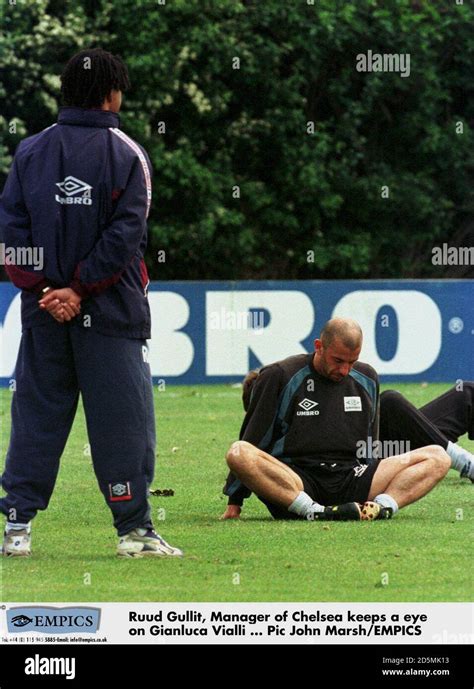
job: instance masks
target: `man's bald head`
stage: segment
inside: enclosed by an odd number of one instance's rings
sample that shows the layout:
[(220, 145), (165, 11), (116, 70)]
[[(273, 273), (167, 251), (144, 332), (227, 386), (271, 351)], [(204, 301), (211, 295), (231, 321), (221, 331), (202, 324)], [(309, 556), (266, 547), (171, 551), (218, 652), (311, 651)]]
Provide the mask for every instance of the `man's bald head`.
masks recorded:
[(313, 363), (317, 372), (335, 382), (339, 382), (350, 373), (351, 369), (358, 359), (362, 344), (362, 332), (358, 323), (352, 319), (344, 318), (333, 318), (326, 323), (321, 333), (320, 338), (315, 340), (315, 353), (313, 359)]
[(361, 348), (363, 335), (360, 325), (354, 320), (349, 318), (342, 318), (336, 317), (331, 319), (326, 323), (321, 332), (320, 337), (323, 347), (327, 348), (337, 340), (347, 349), (353, 351)]

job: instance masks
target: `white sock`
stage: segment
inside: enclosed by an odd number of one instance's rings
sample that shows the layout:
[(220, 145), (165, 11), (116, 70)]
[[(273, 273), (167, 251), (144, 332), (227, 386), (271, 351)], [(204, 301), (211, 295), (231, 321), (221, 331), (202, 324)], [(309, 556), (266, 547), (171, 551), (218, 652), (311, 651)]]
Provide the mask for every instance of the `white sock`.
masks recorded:
[(466, 475), (470, 478), (474, 478), (474, 455), (457, 444), (449, 441), (446, 450), (447, 453), (451, 459), (451, 464), (452, 468), (460, 472), (461, 472), (465, 469), (467, 464), (468, 469)]
[(380, 494), (375, 497), (374, 502), (382, 506), (383, 507), (387, 507), (392, 509), (393, 515), (397, 513), (399, 509), (397, 502), (393, 498), (393, 497), (388, 494)]
[(28, 534), (31, 532), (31, 525), (30, 527), (31, 522), (25, 523), (12, 523), (7, 521), (6, 524), (6, 533), (9, 533), (11, 531), (17, 531), (26, 529)]
[(311, 514), (317, 512), (324, 512), (324, 507), (319, 504), (312, 499), (308, 494), (302, 491), (295, 499), (288, 508), (289, 511), (297, 514), (303, 517), (307, 517)]

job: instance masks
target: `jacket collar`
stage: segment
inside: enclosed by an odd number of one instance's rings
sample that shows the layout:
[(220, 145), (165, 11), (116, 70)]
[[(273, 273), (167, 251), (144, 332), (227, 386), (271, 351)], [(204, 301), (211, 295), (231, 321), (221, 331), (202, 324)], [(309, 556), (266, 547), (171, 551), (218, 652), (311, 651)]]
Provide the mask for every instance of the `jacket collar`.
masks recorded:
[(64, 106), (59, 109), (58, 120), (58, 124), (63, 124), (107, 128), (120, 126), (120, 118), (118, 114), (113, 112), (97, 109), (87, 109), (78, 107)]

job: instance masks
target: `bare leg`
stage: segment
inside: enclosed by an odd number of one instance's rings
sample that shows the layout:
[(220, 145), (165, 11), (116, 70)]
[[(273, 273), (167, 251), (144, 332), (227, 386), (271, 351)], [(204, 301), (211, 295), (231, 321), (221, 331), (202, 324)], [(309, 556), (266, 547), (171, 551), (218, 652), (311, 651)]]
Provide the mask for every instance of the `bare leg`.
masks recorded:
[(381, 460), (373, 479), (368, 500), (372, 500), (381, 493), (387, 493), (396, 501), (399, 507), (403, 507), (419, 499), (428, 493), (447, 473), (451, 465), (451, 461), (448, 455), (440, 446), (432, 445), (411, 452)]
[(259, 449), (246, 441), (236, 441), (227, 452), (226, 458), (229, 468), (250, 490), (263, 499), (283, 507), (289, 507), (304, 488), (301, 478), (286, 465), (277, 459)]

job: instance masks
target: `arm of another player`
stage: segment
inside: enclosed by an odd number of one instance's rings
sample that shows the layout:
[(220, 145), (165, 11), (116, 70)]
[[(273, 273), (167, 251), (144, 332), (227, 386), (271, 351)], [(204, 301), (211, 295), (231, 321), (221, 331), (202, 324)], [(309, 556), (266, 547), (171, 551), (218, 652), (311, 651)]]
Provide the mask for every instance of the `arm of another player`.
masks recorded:
[[(281, 388), (281, 369), (276, 363), (262, 369), (253, 386), (249, 407), (243, 422), (239, 438), (253, 444), (266, 452), (272, 439), (272, 430), (278, 409), (279, 399)], [(251, 495), (251, 491), (243, 485), (233, 472), (229, 472), (223, 492), (229, 497), (228, 506), (221, 518), (226, 519), (239, 518), (241, 513), (244, 500)]]

